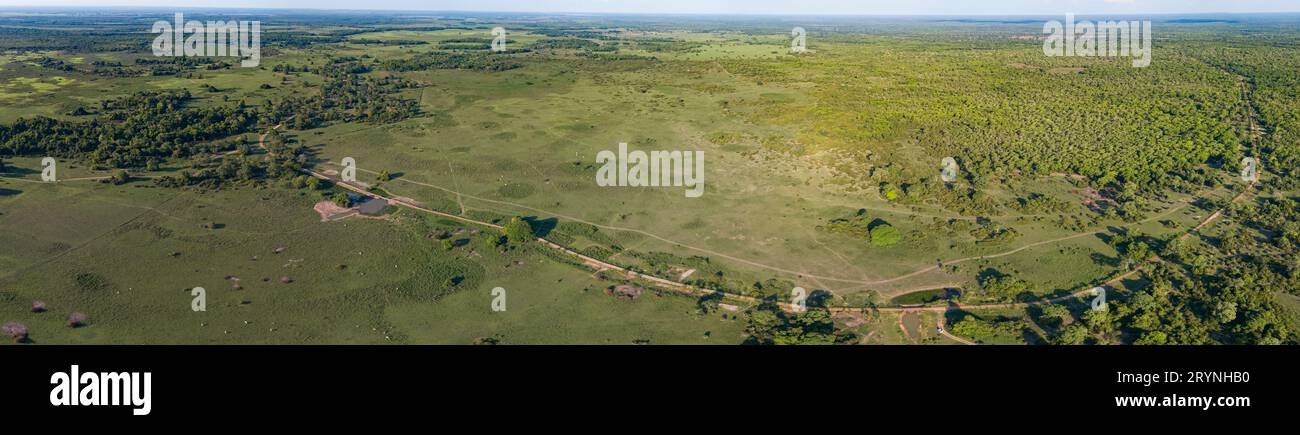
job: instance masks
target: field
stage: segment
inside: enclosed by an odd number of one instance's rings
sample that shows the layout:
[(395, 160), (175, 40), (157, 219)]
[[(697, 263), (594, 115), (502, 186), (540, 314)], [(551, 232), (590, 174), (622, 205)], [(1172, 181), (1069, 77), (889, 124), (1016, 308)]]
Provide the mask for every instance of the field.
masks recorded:
[[(42, 300), (49, 308), (47, 313), (28, 313), (18, 318), (37, 332), (32, 339), (39, 343), (470, 343), (479, 338), (493, 338), (505, 343), (545, 343), (554, 334), (572, 341), (629, 344), (641, 339), (653, 343), (736, 343), (742, 340), (738, 322), (696, 314), (693, 299), (670, 295), (631, 301), (605, 296), (589, 274), (526, 252), (498, 255), (491, 250), (442, 252), (431, 238), (436, 231), (473, 231), (400, 211), (381, 220), (359, 219), (323, 224), (311, 209), (314, 199), (299, 192), (264, 189), (232, 190), (202, 194), (173, 192), (137, 185), (114, 187), (39, 184), (5, 204), (5, 223), (26, 230), (4, 233), (4, 244), (22, 255), (5, 256), (6, 288), (24, 289), (4, 295), (3, 310), (10, 313), (26, 312), (31, 300)], [(81, 311), (90, 318), (87, 328), (63, 328), (63, 312)], [(501, 313), (491, 311), (492, 287), (508, 288), (508, 309)], [(206, 289), (207, 312), (191, 311), (194, 287)]]
[[(35, 343), (421, 343), (708, 344), (818, 342), (878, 344), (1294, 343), (1300, 263), (1295, 262), (1300, 118), (1296, 118), (1298, 15), (1244, 16), (1237, 22), (1191, 24), (1166, 21), (1154, 64), (1133, 69), (1125, 58), (1045, 57), (1039, 42), (1041, 24), (831, 18), (809, 22), (808, 52), (790, 52), (789, 23), (751, 19), (611, 17), (572, 21), (559, 17), (392, 16), (365, 22), (329, 15), (269, 15), (260, 67), (243, 68), (206, 57), (197, 64), (155, 64), (144, 37), (121, 31), (157, 18), (135, 11), (97, 25), (107, 35), (60, 47), (60, 17), (0, 17), (42, 31), (11, 36), (0, 58), (0, 247), (0, 321), (22, 321)], [(605, 187), (598, 184), (598, 152), (617, 150), (622, 142), (632, 150), (701, 151), (705, 157), (703, 196), (690, 199), (684, 187)], [(153, 116), (183, 127), (189, 119), (222, 120), (210, 131), (77, 133), (91, 144), (23, 131), (68, 131)], [(322, 222), (312, 205), (352, 194), (390, 200), (383, 214)], [(1088, 289), (1112, 288), (1110, 318), (1090, 317)], [(1238, 174), (1244, 156), (1264, 162), (1260, 183), (1244, 182)], [(59, 157), (59, 183), (40, 183), (41, 156)], [(488, 50), (496, 26), (510, 29), (505, 53)], [(795, 287), (807, 289), (814, 313), (797, 313)], [(939, 179), (945, 156), (960, 164), (956, 181)], [(529, 237), (514, 238), (508, 228), (516, 216), (529, 224)], [(206, 288), (207, 311), (192, 311), (194, 287)], [(619, 284), (645, 289), (636, 299), (609, 293)], [(507, 310), (491, 310), (496, 287), (507, 290)], [(357, 183), (340, 180), (347, 159), (356, 162)], [(73, 310), (90, 318), (81, 328), (63, 326)], [(132, 106), (137, 95), (169, 101)], [(33, 300), (46, 302), (48, 312), (31, 313)], [(30, 125), (34, 116), (67, 124)], [(954, 337), (936, 333), (941, 317)]]

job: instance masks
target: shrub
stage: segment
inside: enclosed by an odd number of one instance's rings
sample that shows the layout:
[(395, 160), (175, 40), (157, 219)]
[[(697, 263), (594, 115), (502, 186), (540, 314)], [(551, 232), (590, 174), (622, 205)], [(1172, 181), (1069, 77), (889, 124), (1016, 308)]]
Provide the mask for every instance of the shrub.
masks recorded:
[(870, 234), (871, 244), (878, 247), (886, 247), (896, 245), (901, 241), (902, 237), (901, 233), (895, 228), (887, 224), (880, 224), (870, 230)]
[(534, 233), (530, 223), (519, 217), (512, 217), (503, 227), (503, 232), (508, 242), (515, 245), (524, 243), (534, 238)]
[(333, 195), (331, 199), (334, 203), (340, 207), (351, 207), (351, 200), (348, 194), (342, 192), (338, 192)]
[(110, 177), (107, 181), (114, 185), (121, 185), (126, 183), (130, 181), (131, 177), (128, 172), (118, 169), (113, 171)]

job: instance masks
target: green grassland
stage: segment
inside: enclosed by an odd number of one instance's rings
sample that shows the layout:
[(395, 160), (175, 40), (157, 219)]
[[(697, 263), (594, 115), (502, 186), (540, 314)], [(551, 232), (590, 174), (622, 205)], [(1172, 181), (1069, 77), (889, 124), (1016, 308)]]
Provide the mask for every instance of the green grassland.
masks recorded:
[[(729, 73), (725, 64), (703, 61), (647, 62), (632, 70), (534, 56), (524, 68), (502, 72), (433, 71), (408, 74), (411, 78), (432, 84), (419, 96), (424, 111), (435, 115), (385, 127), (339, 126), (307, 140), (321, 142), (321, 159), (336, 162), (345, 157), (355, 157), (363, 168), (403, 173), (400, 181), (389, 185), (417, 198), (432, 185), (467, 194), (466, 207), (504, 214), (530, 213), (604, 226), (619, 234), (620, 247), (640, 251), (678, 251), (707, 256), (732, 268), (734, 286), (775, 275), (791, 280), (802, 274), (829, 278), (798, 283), (839, 292), (870, 290), (893, 292), (895, 288), (865, 284), (896, 277), (942, 260), (997, 253), (1035, 242), (1075, 234), (1048, 220), (1034, 220), (1001, 206), (984, 215), (1021, 233), (1020, 240), (999, 245), (979, 244), (954, 230), (942, 238), (924, 236), (945, 219), (972, 219), (925, 202), (909, 205), (888, 201), (853, 184), (843, 185), (842, 165), (855, 166), (816, 144), (799, 144), (804, 116), (785, 119), (820, 98), (802, 86), (760, 84)], [(688, 200), (673, 189), (605, 189), (591, 183), (593, 154), (622, 142), (638, 149), (701, 149), (715, 163), (706, 168), (708, 184), (705, 200)], [(859, 209), (899, 227), (906, 236), (904, 245), (884, 249), (817, 231), (818, 226)], [(1056, 279), (1045, 282), (1047, 289), (1093, 280), (1105, 275), (1085, 255), (1053, 259), (1053, 268), (1030, 276)], [(1030, 175), (1031, 180), (1009, 180), (1075, 204), (1080, 200), (1067, 183)], [(991, 187), (989, 195), (1008, 203), (1024, 192)], [(883, 153), (922, 153), (915, 145), (880, 145)], [(771, 138), (801, 147), (795, 153), (773, 151)], [(963, 279), (940, 276), (908, 283), (913, 286)], [(1176, 205), (1172, 201), (1151, 203), (1152, 215)], [(1115, 218), (1090, 225), (1093, 229), (1126, 224)], [(1088, 217), (1081, 205), (1062, 215)], [(848, 53), (866, 59), (879, 59), (877, 53)], [(1060, 277), (1055, 270), (1078, 271), (1074, 276)], [(829, 74), (825, 67), (811, 66), (808, 70)], [(655, 237), (616, 228), (635, 229)]]
[[(626, 301), (603, 294), (604, 284), (585, 272), (531, 252), (500, 253), (468, 246), (444, 253), (431, 235), (444, 231), (472, 232), (402, 210), (382, 220), (360, 219), (323, 223), (310, 208), (317, 196), (280, 189), (244, 189), (205, 193), (173, 192), (138, 182), (121, 186), (22, 184), (22, 193), (0, 199), (3, 226), (24, 230), (3, 232), (6, 250), (0, 307), (5, 313), (24, 313), (34, 299), (46, 302), (49, 312), (22, 314), (15, 318), (30, 326), (36, 343), (435, 343), (468, 344), (483, 336), (505, 343), (581, 342), (627, 344), (641, 339), (653, 343), (737, 343), (742, 339), (738, 322), (694, 314), (694, 300), (670, 294)], [(507, 311), (490, 311), (490, 288), (508, 288)], [(65, 315), (75, 311), (89, 315), (88, 326), (73, 329), (62, 326)], [(195, 312), (191, 307), (193, 287), (207, 289), (207, 311)]]
[[(785, 24), (699, 20), (677, 23), (615, 19), (580, 22), (521, 19), (493, 22), (398, 16), (388, 25), (304, 20), (273, 28), (259, 68), (197, 68), (164, 75), (113, 76), (91, 67), (120, 72), (151, 56), (130, 39), (94, 43), (135, 48), (122, 50), (33, 49), (17, 38), (0, 58), (0, 124), (34, 116), (89, 121), (73, 110), (144, 91), (188, 90), (187, 107), (256, 106), (320, 92), (332, 79), (314, 68), (347, 62), (365, 66), (353, 79), (401, 79), (413, 85), (391, 91), (419, 108), (416, 115), (389, 121), (339, 120), (281, 130), (291, 143), (304, 145), (316, 170), (338, 170), (344, 157), (357, 160), (360, 180), (443, 213), (499, 224), (516, 215), (541, 223), (538, 235), (592, 257), (639, 271), (733, 294), (787, 300), (794, 285), (831, 293), (831, 304), (861, 306), (925, 301), (907, 294), (955, 287), (964, 303), (1027, 301), (1062, 296), (1096, 285), (1128, 269), (1129, 235), (1161, 249), (1239, 193), (1236, 162), (1245, 155), (1265, 159), (1267, 198), (1292, 198), (1300, 186), (1288, 164), (1298, 161), (1293, 79), (1297, 34), (1268, 21), (1259, 25), (1273, 39), (1252, 39), (1224, 27), (1172, 27), (1151, 68), (1128, 68), (1128, 59), (1044, 57), (1033, 26), (936, 23), (905, 20), (872, 30), (809, 22), (809, 52), (792, 55)], [(664, 292), (629, 301), (602, 293), (612, 282), (531, 245), (503, 251), (470, 243), (446, 252), (431, 235), (449, 231), (490, 231), (403, 208), (381, 218), (322, 223), (311, 209), (322, 193), (268, 182), (216, 189), (159, 187), (146, 180), (195, 166), (176, 158), (122, 186), (77, 182), (38, 185), (38, 155), (3, 156), (10, 169), (0, 181), (0, 244), (14, 247), (0, 257), (0, 311), (31, 326), (37, 343), (467, 343), (489, 338), (504, 343), (739, 343), (747, 338), (744, 317), (701, 313), (695, 298)], [(625, 188), (597, 186), (595, 155), (621, 143), (635, 150), (700, 150), (706, 155), (704, 197), (686, 198), (683, 187)], [(988, 344), (1053, 343), (1060, 330), (1038, 326), (1032, 308), (980, 311), (962, 329), (988, 335), (969, 338)], [(910, 335), (899, 329), (899, 314), (875, 315), (851, 329), (865, 344), (955, 343), (934, 333), (935, 312), (904, 321), (918, 326)], [(1240, 209), (1188, 242), (1205, 257), (1230, 258), (1219, 242), (1251, 219)], [(106, 176), (109, 167), (64, 158), (60, 178)], [(1249, 226), (1269, 255), (1295, 254), (1292, 246), (1267, 247), (1288, 230)], [(987, 290), (989, 276), (1009, 276), (1026, 284), (1024, 292), (1008, 296)], [(494, 26), (509, 27), (510, 53), (491, 53), (484, 47)], [(953, 156), (963, 168), (954, 184), (937, 180), (941, 159)], [(882, 224), (898, 229), (899, 243), (873, 243), (866, 230)], [(209, 289), (209, 311), (190, 312), (188, 288)], [(488, 309), (493, 287), (507, 288), (510, 308), (501, 314)], [(76, 309), (92, 317), (88, 328), (63, 328), (61, 316)], [(1248, 130), (1247, 106), (1267, 129), (1257, 150)], [(1133, 342), (1143, 331), (1109, 334), (1098, 328), (1094, 339)], [(1121, 292), (1127, 297), (1146, 291), (1151, 283), (1139, 278)], [(48, 302), (51, 313), (24, 313), (33, 298)], [(1292, 341), (1293, 333), (1280, 326), (1269, 334)], [(947, 314), (950, 331), (967, 313)]]

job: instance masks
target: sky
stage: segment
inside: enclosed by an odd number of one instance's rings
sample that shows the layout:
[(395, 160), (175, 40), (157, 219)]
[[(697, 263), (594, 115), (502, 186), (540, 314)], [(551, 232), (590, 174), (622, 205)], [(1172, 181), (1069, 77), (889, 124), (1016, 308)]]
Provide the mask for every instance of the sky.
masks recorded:
[(1062, 15), (1069, 12), (1081, 14), (1193, 13), (1300, 12), (1300, 0), (363, 0), (21, 0), (0, 0), (0, 6), (126, 6), (256, 8), (358, 9), (449, 11), (574, 12), (620, 13), (756, 14), (873, 15)]

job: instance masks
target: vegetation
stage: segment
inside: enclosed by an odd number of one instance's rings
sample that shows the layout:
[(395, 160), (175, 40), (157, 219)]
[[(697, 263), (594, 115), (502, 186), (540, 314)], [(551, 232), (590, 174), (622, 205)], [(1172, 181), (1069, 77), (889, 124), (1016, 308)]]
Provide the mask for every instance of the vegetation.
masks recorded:
[(512, 245), (520, 245), (533, 240), (535, 236), (534, 231), (528, 221), (520, 217), (513, 217), (502, 227), (502, 232), (508, 243)]
[(902, 239), (901, 233), (891, 225), (882, 223), (873, 227), (870, 231), (871, 245), (879, 247), (888, 247), (898, 244)]
[[(14, 14), (0, 17), (0, 225), (0, 265), (0, 308), (51, 342), (542, 342), (822, 344), (856, 342), (911, 343), (891, 316), (833, 322), (824, 306), (919, 303), (1026, 304), (972, 308), (947, 320), (953, 335), (985, 343), (1128, 344), (1296, 344), (1300, 277), (1300, 81), (1295, 17), (1254, 17), (1239, 23), (1165, 23), (1156, 65), (1135, 70), (1124, 59), (1043, 57), (1037, 24), (900, 21), (884, 27), (810, 21), (813, 51), (789, 55), (788, 23), (763, 19), (729, 20), (713, 17), (587, 19), (328, 14), (283, 12), (265, 33), (262, 66), (242, 69), (233, 58), (153, 57), (138, 25), (156, 18), (145, 11), (106, 11), (101, 15)], [(669, 188), (601, 188), (591, 154), (622, 142), (638, 150), (699, 149), (708, 154), (705, 197), (690, 200)], [(329, 174), (345, 156), (361, 161), (372, 194), (406, 198), (441, 217), (409, 208), (374, 219), (343, 217), (325, 222), (311, 209), (323, 200), (350, 208), (349, 192), (304, 171)], [(709, 297), (609, 298), (600, 290), (630, 280), (533, 240), (538, 237), (624, 269), (697, 287)], [(176, 291), (199, 281), (213, 292), (213, 321), (193, 321)], [(482, 294), (499, 285), (530, 309), (483, 317)], [(802, 314), (779, 310), (795, 286), (814, 289), (820, 303)], [(95, 327), (63, 328), (64, 317), (37, 314), (38, 297), (58, 314), (80, 309)], [(1252, 187), (1238, 176), (1242, 157), (1258, 158), (1264, 174)], [(511, 28), (510, 52), (491, 52), (490, 30), (498, 24)], [(37, 184), (45, 156), (58, 158), (59, 183)], [(1109, 291), (1107, 310), (1092, 310), (1084, 290), (1101, 285)], [(937, 177), (945, 156), (960, 164), (956, 181)], [(225, 269), (215, 279), (160, 271)], [(636, 282), (656, 294), (674, 294), (666, 287)]]
[(823, 309), (810, 309), (801, 313), (794, 314), (786, 313), (770, 303), (751, 310), (748, 314), (748, 325), (746, 329), (751, 344), (769, 344), (786, 345), (809, 344), (835, 344), (837, 340), (829, 313)]
[(869, 240), (870, 244), (877, 247), (888, 247), (898, 244), (903, 238), (902, 233), (896, 228), (880, 219), (871, 219), (866, 216), (866, 209), (858, 211), (857, 215), (847, 218), (839, 218), (831, 220), (828, 224), (820, 228), (829, 232)]

